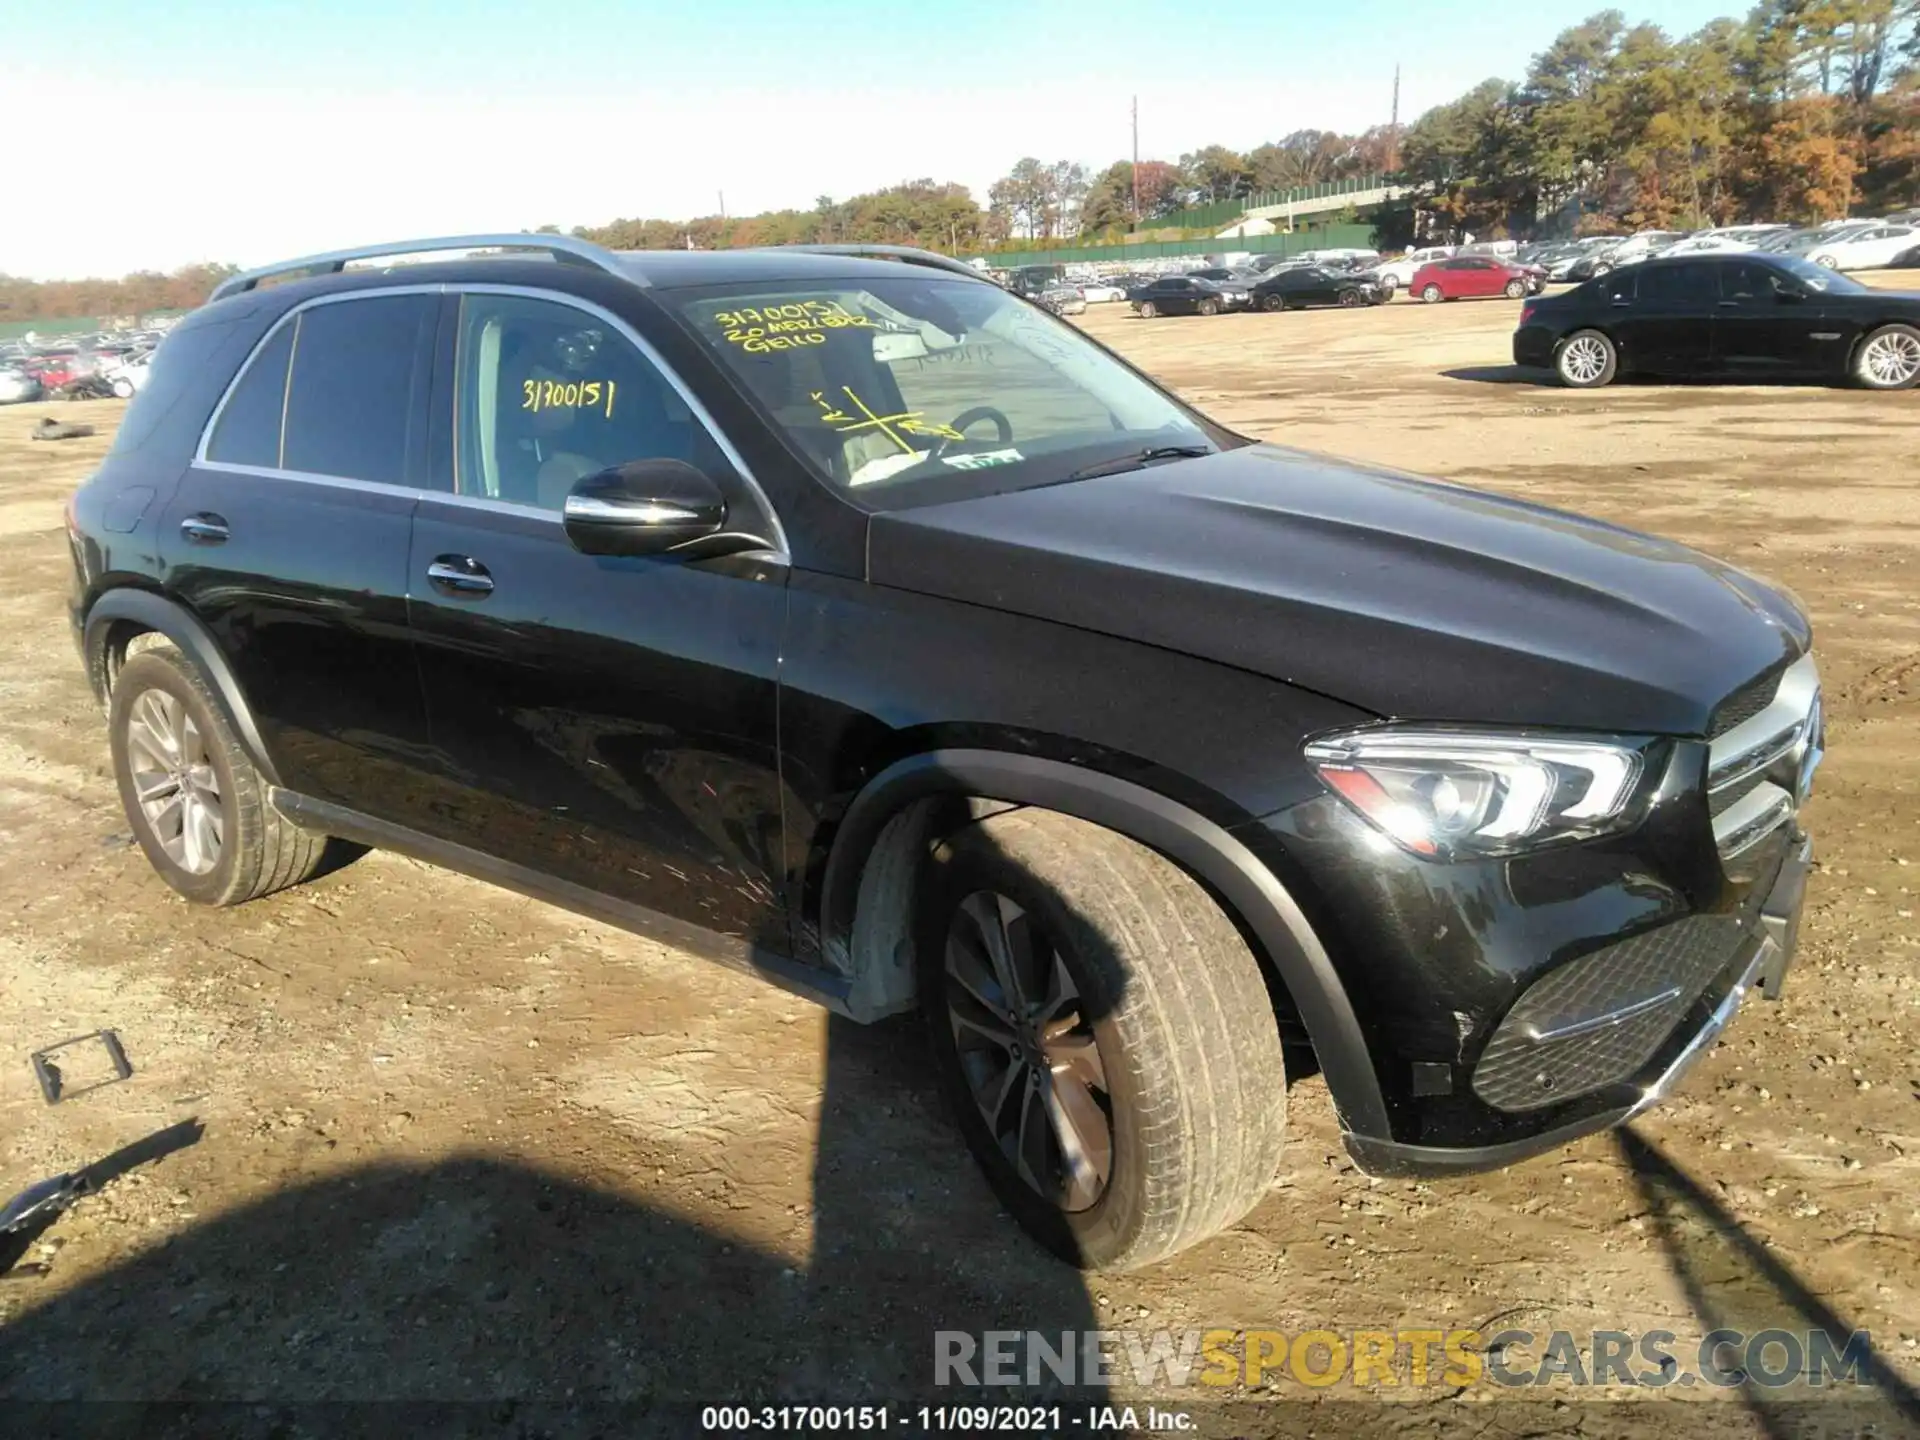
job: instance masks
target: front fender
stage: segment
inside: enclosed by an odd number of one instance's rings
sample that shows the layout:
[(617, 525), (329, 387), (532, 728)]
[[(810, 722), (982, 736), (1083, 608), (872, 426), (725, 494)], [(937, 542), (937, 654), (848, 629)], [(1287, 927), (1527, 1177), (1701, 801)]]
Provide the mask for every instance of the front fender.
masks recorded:
[(1291, 894), (1234, 834), (1191, 809), (1137, 784), (1059, 761), (985, 750), (947, 749), (904, 758), (872, 779), (852, 802), (832, 842), (822, 887), (821, 930), (826, 944), (851, 948), (862, 871), (888, 821), (913, 801), (947, 794), (1040, 807), (1081, 818), (1130, 837), (1175, 861), (1219, 896), (1264, 951), (1294, 1002), (1346, 1130), (1385, 1137), (1391, 1133), (1386, 1103), (1361, 1024), (1327, 953)]

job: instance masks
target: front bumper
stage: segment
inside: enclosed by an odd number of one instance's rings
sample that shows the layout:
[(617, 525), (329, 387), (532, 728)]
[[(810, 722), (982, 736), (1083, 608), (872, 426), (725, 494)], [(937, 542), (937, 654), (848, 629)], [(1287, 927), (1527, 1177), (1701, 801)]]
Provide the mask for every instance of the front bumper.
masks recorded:
[[(1350, 1155), (1364, 1172), (1384, 1176), (1447, 1175), (1496, 1169), (1557, 1148), (1574, 1139), (1621, 1125), (1666, 1099), (1730, 1023), (1749, 992), (1756, 989), (1777, 1000), (1794, 957), (1812, 851), (1811, 840), (1799, 834), (1758, 907), (1756, 921), (1736, 959), (1705, 992), (1633, 1080), (1612, 1088), (1617, 1102), (1572, 1121), (1520, 1139), (1479, 1146), (1428, 1146), (1347, 1132), (1342, 1136)], [(1606, 1025), (1630, 1026), (1637, 1016), (1625, 1012), (1588, 1032), (1604, 1040)]]

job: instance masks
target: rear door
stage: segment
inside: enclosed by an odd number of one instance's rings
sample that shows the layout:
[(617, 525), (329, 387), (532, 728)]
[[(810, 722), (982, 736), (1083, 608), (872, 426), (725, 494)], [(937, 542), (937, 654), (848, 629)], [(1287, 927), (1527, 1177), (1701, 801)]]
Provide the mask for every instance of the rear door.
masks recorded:
[(1633, 369), (1682, 377), (1710, 372), (1714, 364), (1713, 339), (1719, 292), (1714, 263), (1706, 260), (1644, 261), (1629, 267), (1635, 278), (1635, 300), (1619, 314), (1623, 315), (1615, 331), (1628, 365)]
[[(435, 492), (419, 502), (409, 562), (411, 616), (432, 731), (433, 799), (413, 825), (548, 883), (556, 881), (653, 913), (621, 918), (645, 927), (662, 914), (768, 952), (787, 953), (776, 698), (787, 562), (771, 550), (716, 559), (588, 556), (573, 548), (562, 525), (562, 504), (575, 482), (608, 467), (652, 457), (685, 460), (713, 476), (729, 495), (729, 530), (779, 535), (743, 466), (694, 399), (626, 322), (563, 295), (475, 286), (460, 296), (436, 400)], [(699, 944), (698, 932), (670, 936)]]
[(283, 783), (293, 790), (375, 814), (387, 813), (427, 735), (406, 617), (408, 534), (425, 452), (425, 401), (439, 297), (428, 291), (380, 290), (322, 297), (292, 311), (260, 342), (208, 425), (195, 459), (163, 515), (159, 540), (167, 590), (206, 623), (236, 674)]

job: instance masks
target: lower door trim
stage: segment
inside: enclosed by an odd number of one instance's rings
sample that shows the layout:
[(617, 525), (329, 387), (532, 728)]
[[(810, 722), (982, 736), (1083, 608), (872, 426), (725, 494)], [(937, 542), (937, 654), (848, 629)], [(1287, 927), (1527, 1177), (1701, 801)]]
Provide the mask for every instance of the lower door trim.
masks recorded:
[(769, 951), (746, 940), (721, 935), (679, 919), (410, 828), (284, 788), (269, 787), (269, 803), (290, 822), (306, 830), (402, 854), (482, 880), (759, 977), (838, 1013), (855, 1019), (848, 1006), (850, 980)]

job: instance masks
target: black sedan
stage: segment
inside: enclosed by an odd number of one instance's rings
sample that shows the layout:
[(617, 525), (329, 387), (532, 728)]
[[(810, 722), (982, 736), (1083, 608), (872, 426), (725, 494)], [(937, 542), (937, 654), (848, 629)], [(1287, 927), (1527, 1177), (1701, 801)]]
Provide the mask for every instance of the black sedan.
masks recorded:
[(1245, 308), (1247, 292), (1212, 281), (1185, 275), (1159, 277), (1149, 284), (1128, 291), (1127, 299), (1142, 318), (1176, 314), (1216, 315), (1230, 309)]
[(1558, 296), (1528, 301), (1512, 341), (1516, 365), (1553, 369), (1564, 384), (1578, 388), (1602, 387), (1624, 371), (1671, 377), (1849, 379), (1869, 389), (1908, 389), (1920, 381), (1920, 294), (1877, 290), (1798, 257), (1754, 252), (1653, 260), (1623, 268)]
[(1391, 297), (1391, 292), (1379, 282), (1376, 275), (1348, 273), (1318, 266), (1312, 266), (1280, 271), (1259, 282), (1252, 289), (1254, 307), (1269, 311), (1325, 305), (1350, 308), (1381, 303)]

